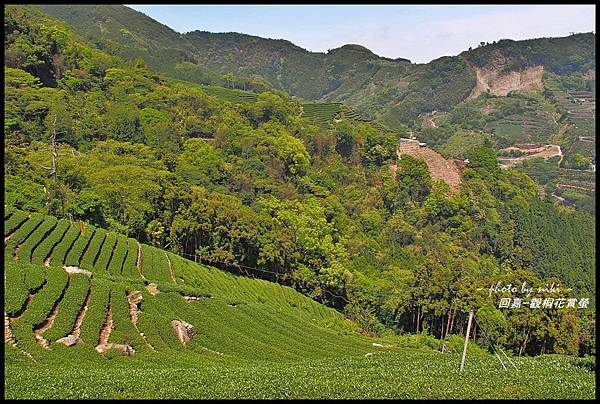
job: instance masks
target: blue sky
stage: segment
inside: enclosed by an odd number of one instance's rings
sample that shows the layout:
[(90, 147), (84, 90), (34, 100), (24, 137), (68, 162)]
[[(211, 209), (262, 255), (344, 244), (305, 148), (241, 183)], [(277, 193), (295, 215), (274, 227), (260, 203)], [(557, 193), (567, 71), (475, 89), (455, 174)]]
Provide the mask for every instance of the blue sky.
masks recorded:
[(595, 5), (561, 6), (557, 5), (505, 6), (366, 6), (342, 5), (320, 6), (316, 5), (276, 6), (168, 5), (130, 5), (130, 7), (143, 13), (181, 33), (197, 30), (216, 32), (239, 32), (274, 39), (286, 39), (308, 50), (322, 52), (350, 43), (363, 45), (379, 55), (392, 58), (403, 57), (417, 63), (425, 63), (442, 56), (455, 55), (482, 42), (490, 42), (501, 39), (524, 39), (548, 36), (565, 36), (572, 32), (586, 32), (595, 31)]

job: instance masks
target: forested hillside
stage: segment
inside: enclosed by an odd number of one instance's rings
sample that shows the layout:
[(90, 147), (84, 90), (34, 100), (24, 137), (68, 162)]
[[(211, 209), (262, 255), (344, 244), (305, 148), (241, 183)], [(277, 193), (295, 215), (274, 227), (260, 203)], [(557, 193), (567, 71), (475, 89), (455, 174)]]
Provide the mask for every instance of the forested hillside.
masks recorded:
[[(201, 30), (180, 34), (142, 14), (124, 6), (40, 6), (42, 10), (71, 24), (75, 30), (104, 51), (131, 61), (141, 58), (153, 70), (185, 81), (257, 92), (273, 89), (282, 90), (306, 103), (310, 102), (346, 103), (359, 114), (389, 128), (403, 132), (407, 126), (420, 139), (446, 157), (464, 158), (469, 149), (475, 146), (487, 146), (495, 149), (503, 167), (508, 164), (531, 175), (544, 185), (545, 192), (559, 202), (595, 214), (595, 179), (592, 171), (595, 158), (595, 33), (583, 33), (561, 38), (543, 38), (520, 41), (501, 39), (492, 43), (483, 43), (456, 56), (439, 58), (426, 64), (413, 64), (408, 60), (400, 58), (394, 60), (378, 56), (360, 45), (345, 45), (324, 53), (307, 51), (283, 39), (268, 39), (237, 33), (209, 33)], [(533, 148), (551, 144), (561, 148), (560, 156), (528, 156), (521, 165), (522, 145)]]
[[(78, 31), (110, 48), (109, 44), (120, 44), (122, 56), (133, 57), (137, 46), (164, 50), (161, 62), (156, 61), (151, 65), (164, 71), (173, 71), (168, 65), (187, 60), (216, 71), (250, 77), (261, 77), (275, 87), (307, 100), (343, 101), (388, 124), (410, 123), (420, 114), (436, 110), (446, 111), (467, 97), (476, 84), (476, 69), (499, 65), (501, 72), (518, 71), (531, 66), (543, 65), (548, 72), (561, 75), (586, 72), (595, 68), (595, 37), (594, 33), (573, 35), (565, 38), (546, 38), (523, 41), (502, 40), (492, 44), (481, 43), (477, 49), (466, 51), (455, 57), (444, 57), (423, 65), (412, 64), (406, 59), (391, 59), (378, 56), (360, 45), (346, 45), (326, 53), (310, 52), (284, 40), (267, 39), (238, 33), (214, 33), (195, 31), (181, 35), (142, 14), (122, 6), (71, 7), (55, 6), (42, 6), (43, 10), (72, 24)], [(173, 57), (171, 49), (186, 49), (186, 56)], [(127, 28), (119, 21), (127, 21)]]
[[(450, 333), (447, 322), (457, 310), (484, 304), (473, 301), (473, 286), (520, 278), (536, 281), (558, 279), (579, 295), (593, 298), (595, 291), (595, 243), (594, 216), (555, 205), (537, 193), (536, 182), (516, 170), (500, 171), (493, 148), (474, 146), (465, 155), (470, 163), (463, 171), (460, 193), (450, 194), (445, 183), (432, 181), (425, 163), (405, 155), (398, 162), (395, 176), (389, 165), (395, 161), (399, 135), (363, 121), (341, 119), (328, 129), (303, 119), (301, 105), (281, 92), (263, 92), (252, 98), (237, 98), (207, 87), (173, 79), (150, 70), (143, 60), (129, 61), (104, 53), (64, 24), (25, 7), (8, 7), (5, 12), (7, 42), (5, 48), (5, 198), (7, 206), (83, 221), (186, 256), (195, 256), (215, 265), (243, 265), (270, 271), (304, 293), (343, 311), (367, 333), (426, 332), (442, 338)], [(496, 320), (512, 330), (505, 346), (533, 354), (552, 351), (587, 352), (589, 343), (582, 328), (574, 328), (571, 334), (555, 334), (559, 321), (544, 322), (548, 327), (535, 336), (528, 336), (519, 313), (495, 311)], [(549, 317), (556, 320), (565, 314), (550, 311)]]

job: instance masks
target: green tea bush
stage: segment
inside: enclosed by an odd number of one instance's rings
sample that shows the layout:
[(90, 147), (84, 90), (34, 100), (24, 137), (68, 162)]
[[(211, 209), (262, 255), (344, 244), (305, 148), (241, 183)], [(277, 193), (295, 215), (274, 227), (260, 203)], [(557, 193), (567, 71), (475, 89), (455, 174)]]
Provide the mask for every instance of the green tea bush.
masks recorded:
[(16, 248), (26, 240), (44, 220), (44, 216), (40, 214), (33, 213), (28, 220), (21, 225), (17, 230), (15, 230), (11, 237), (5, 244), (5, 257), (7, 256), (11, 257), (14, 253)]
[(44, 337), (50, 342), (55, 341), (71, 333), (78, 315), (84, 304), (90, 285), (90, 281), (88, 277), (82, 274), (72, 274), (70, 278), (69, 286), (63, 298), (58, 307), (58, 311), (52, 326), (44, 333)]
[(20, 210), (16, 210), (10, 217), (9, 219), (5, 220), (4, 228), (4, 232), (5, 236), (16, 230), (24, 221), (28, 219), (29, 214), (25, 212)]
[(93, 237), (95, 231), (95, 227), (91, 225), (86, 225), (83, 234), (78, 238), (66, 257), (65, 265), (70, 266), (79, 266), (82, 257), (85, 250)]
[(88, 302), (88, 309), (86, 312), (80, 328), (80, 338), (83, 343), (95, 347), (98, 343), (101, 330), (105, 320), (109, 300), (110, 288), (109, 282), (95, 276), (91, 281), (91, 290)]
[(101, 248), (104, 242), (107, 232), (103, 229), (97, 228), (87, 249), (85, 252), (80, 264), (81, 268), (85, 269), (89, 271), (93, 271), (95, 262)]
[(78, 226), (71, 225), (65, 234), (63, 238), (59, 244), (55, 247), (51, 254), (50, 259), (50, 264), (53, 265), (60, 266), (64, 265), (65, 259), (72, 246), (80, 235), (80, 230)]
[(108, 232), (99, 255), (94, 265), (94, 272), (101, 273), (108, 273), (108, 266), (113, 254), (113, 252), (117, 242), (117, 234), (113, 232)]
[(67, 284), (68, 280), (67, 273), (61, 268), (51, 267), (46, 270), (47, 278), (47, 284), (35, 295), (22, 316), (12, 322), (13, 331), (18, 345), (27, 352), (34, 352), (38, 347), (34, 337), (33, 331), (37, 326), (41, 326), (49, 316), (53, 306), (60, 297)]
[(33, 250), (31, 262), (36, 263), (42, 263), (51, 253), (57, 244), (61, 241), (63, 237), (66, 233), (70, 226), (69, 220), (60, 219), (52, 232)]
[(19, 256), (28, 262), (31, 260), (33, 251), (44, 239), (47, 234), (53, 230), (57, 223), (57, 219), (53, 217), (46, 217), (45, 219), (37, 229), (20, 246), (18, 253)]
[(111, 260), (108, 268), (108, 272), (112, 275), (117, 276), (121, 276), (122, 270), (126, 257), (128, 253), (127, 238), (124, 236), (119, 235), (117, 238), (117, 243), (113, 253), (113, 256)]
[(131, 278), (139, 278), (140, 276), (137, 268), (138, 248), (138, 244), (136, 240), (132, 238), (127, 238), (127, 254), (125, 259), (123, 263), (122, 271), (122, 275)]

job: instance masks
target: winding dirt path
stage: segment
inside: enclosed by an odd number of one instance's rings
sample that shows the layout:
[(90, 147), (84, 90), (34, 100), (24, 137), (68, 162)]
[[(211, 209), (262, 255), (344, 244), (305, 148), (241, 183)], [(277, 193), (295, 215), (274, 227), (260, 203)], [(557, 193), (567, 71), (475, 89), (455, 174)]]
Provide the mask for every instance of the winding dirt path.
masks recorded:
[(45, 331), (52, 327), (54, 321), (58, 313), (59, 306), (63, 299), (70, 284), (70, 275), (68, 275), (67, 282), (61, 293), (59, 297), (55, 302), (47, 319), (42, 323), (40, 327), (35, 327), (34, 335), (38, 344), (44, 348), (49, 349), (49, 343), (42, 335)]
[(90, 283), (83, 305), (80, 310), (78, 314), (72, 330), (70, 334), (56, 341), (57, 343), (61, 343), (67, 346), (71, 346), (77, 344), (80, 340), (80, 329), (83, 319), (88, 308), (89, 300), (91, 295), (91, 291), (92, 287)]
[(165, 251), (165, 255), (168, 261), (168, 265), (171, 278), (174, 284), (175, 283), (176, 283), (175, 271), (174, 270), (169, 256)]
[[(560, 157), (558, 165), (562, 162), (563, 154), (560, 146), (552, 144), (543, 147), (539, 147), (540, 151), (535, 153), (531, 153), (524, 155), (520, 157), (510, 158), (498, 158), (499, 164), (502, 169), (507, 169), (527, 159), (542, 158), (545, 160), (549, 159), (553, 157)], [(522, 149), (515, 147), (511, 147), (503, 150), (519, 150), (523, 151)]]
[(138, 273), (139, 273), (141, 278), (145, 280), (146, 279), (143, 272), (143, 251), (141, 246), (139, 242), (136, 241), (138, 245), (138, 249), (137, 266)]
[(143, 297), (139, 291), (130, 291), (127, 293), (127, 297), (129, 305), (130, 315), (131, 321), (134, 327), (144, 342), (150, 349), (155, 350), (155, 348), (150, 344), (145, 335), (145, 334), (140, 331), (137, 325), (138, 314), (141, 314), (141, 310), (140, 306), (143, 301)]

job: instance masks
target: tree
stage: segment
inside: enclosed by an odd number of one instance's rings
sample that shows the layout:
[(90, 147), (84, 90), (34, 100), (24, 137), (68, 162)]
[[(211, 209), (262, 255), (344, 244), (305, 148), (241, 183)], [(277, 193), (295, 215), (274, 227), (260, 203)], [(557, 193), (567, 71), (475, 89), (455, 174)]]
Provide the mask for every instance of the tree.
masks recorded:
[(397, 184), (397, 193), (401, 194), (407, 194), (413, 201), (422, 202), (429, 194), (431, 190), (432, 182), (427, 165), (424, 160), (417, 159), (409, 155), (402, 155), (398, 161), (396, 177)]

